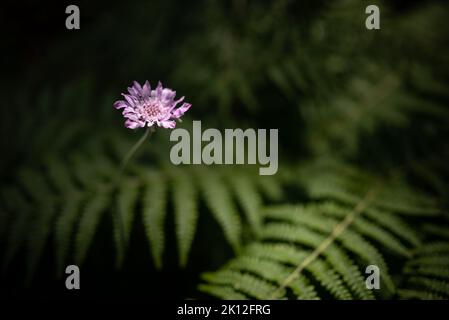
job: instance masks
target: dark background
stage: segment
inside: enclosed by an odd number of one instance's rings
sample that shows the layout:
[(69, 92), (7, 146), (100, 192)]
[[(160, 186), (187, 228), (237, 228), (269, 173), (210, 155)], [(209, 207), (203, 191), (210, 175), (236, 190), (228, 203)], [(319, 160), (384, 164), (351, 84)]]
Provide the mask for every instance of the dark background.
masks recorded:
[[(153, 86), (159, 81), (183, 95), (193, 105), (186, 120), (201, 120), (213, 128), (239, 127), (279, 128), (280, 160), (285, 164), (324, 155), (344, 159), (363, 166), (374, 172), (383, 172), (394, 166), (404, 166), (422, 160), (427, 169), (427, 157), (444, 163), (448, 154), (448, 111), (433, 114), (427, 111), (434, 104), (447, 106), (448, 48), (447, 6), (444, 1), (398, 1), (381, 3), (381, 31), (366, 31), (364, 8), (373, 1), (348, 2), (349, 6), (331, 1), (192, 1), (157, 0), (153, 1), (80, 1), (74, 2), (2, 1), (0, 14), (2, 51), (0, 92), (2, 96), (1, 117), (1, 172), (3, 185), (14, 185), (16, 168), (39, 160), (68, 126), (82, 119), (90, 124), (81, 139), (89, 139), (110, 128), (134, 141), (139, 134), (123, 128), (121, 116), (111, 105), (133, 80), (150, 81)], [(111, 221), (104, 220), (98, 229), (81, 276), (82, 291), (68, 292), (63, 280), (54, 277), (52, 247), (47, 245), (33, 281), (28, 287), (21, 284), (25, 259), (22, 254), (15, 259), (1, 279), (0, 293), (5, 296), (32, 297), (129, 297), (181, 298), (199, 297), (196, 287), (200, 272), (217, 268), (233, 255), (224, 241), (219, 228), (210, 216), (202, 214), (189, 262), (185, 271), (176, 267), (173, 221), (167, 223), (167, 246), (164, 271), (155, 272), (141, 224), (135, 223), (125, 264), (120, 272), (113, 268), (114, 249), (110, 239)], [(351, 115), (352, 109), (324, 109), (324, 119), (309, 117), (310, 106), (329, 106), (341, 97), (358, 97), (354, 91), (353, 79), (362, 78), (372, 84), (381, 83), (390, 73), (399, 79), (402, 92), (412, 101), (420, 101), (412, 111), (398, 107), (396, 111), (408, 121), (396, 121), (395, 117), (383, 116), (345, 121), (337, 132), (330, 131), (343, 115)], [(65, 30), (65, 7), (69, 4), (78, 4), (81, 14), (81, 30)], [(297, 55), (299, 60), (293, 59), (299, 80), (288, 76), (287, 84), (271, 70)], [(439, 193), (412, 175), (411, 179), (416, 185), (436, 194), (446, 203), (447, 190)], [(367, 93), (369, 101), (389, 90), (388, 83)], [(38, 142), (33, 142), (55, 118), (58, 124)], [(392, 97), (388, 111), (400, 104)], [(160, 141), (167, 141), (167, 133), (160, 133)], [(369, 123), (366, 128), (358, 123)]]

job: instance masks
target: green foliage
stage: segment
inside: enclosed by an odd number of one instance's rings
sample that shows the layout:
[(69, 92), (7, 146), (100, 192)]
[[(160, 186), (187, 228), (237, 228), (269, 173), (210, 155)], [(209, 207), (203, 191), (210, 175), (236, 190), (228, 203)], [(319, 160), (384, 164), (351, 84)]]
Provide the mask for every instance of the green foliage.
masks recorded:
[(447, 266), (449, 265), (449, 242), (438, 241), (427, 243), (417, 249), (414, 253), (414, 257), (407, 262), (404, 268), (404, 272), (405, 280), (403, 284), (403, 289), (399, 289), (399, 297), (405, 299), (449, 299), (449, 274)]
[(237, 210), (234, 204), (231, 200), (231, 195), (228, 188), (221, 182), (219, 177), (211, 170), (207, 176), (204, 175), (204, 170), (199, 174), (199, 178), (203, 194), (207, 205), (209, 209), (223, 229), (226, 238), (235, 251), (238, 251), (240, 246), (241, 226), (240, 218), (237, 213)]
[[(339, 299), (367, 299), (393, 297), (398, 293), (401, 298), (439, 298), (445, 296), (447, 288), (446, 276), (447, 257), (416, 254), (423, 251), (421, 232), (411, 227), (414, 218), (431, 219), (442, 215), (434, 199), (412, 189), (397, 172), (383, 178), (336, 161), (318, 160), (289, 168), (283, 167), (278, 178), (262, 177), (250, 168), (171, 167), (149, 168), (137, 159), (117, 185), (118, 168), (116, 154), (122, 154), (130, 143), (107, 131), (102, 138), (77, 147), (77, 151), (64, 160), (54, 154), (18, 171), (18, 180), (9, 187), (2, 188), (2, 218), (11, 222), (11, 228), (4, 231), (7, 243), (4, 259), (4, 271), (23, 246), (28, 252), (28, 269), (27, 282), (31, 280), (48, 239), (52, 236), (54, 242), (57, 274), (61, 274), (66, 263), (71, 260), (80, 265), (85, 261), (94, 242), (98, 227), (108, 218), (114, 225), (112, 235), (116, 245), (116, 263), (119, 268), (124, 262), (137, 215), (140, 213), (156, 268), (163, 268), (163, 256), (166, 249), (166, 222), (169, 209), (173, 207), (179, 264), (185, 267), (189, 260), (189, 253), (196, 234), (199, 206), (203, 204), (215, 219), (223, 231), (224, 238), (234, 249), (237, 256), (218, 271), (204, 274), (205, 283), (198, 285), (201, 291), (222, 298), (286, 298), (313, 299), (333, 297)], [(382, 289), (378, 292), (365, 289), (364, 270), (368, 264), (378, 265), (381, 270)], [(284, 187), (290, 186), (306, 192), (305, 202), (301, 204), (281, 203), (277, 205), (264, 206), (264, 201), (278, 201), (285, 196)], [(404, 283), (397, 283), (388, 263), (392, 256), (406, 263), (404, 274), (409, 277)], [(425, 233), (441, 237), (448, 236), (444, 228), (428, 223), (421, 226)], [(243, 242), (242, 224), (253, 234)], [(443, 244), (428, 245), (431, 254), (437, 252)]]
[[(10, 221), (12, 227), (4, 231), (8, 244), (4, 259), (5, 269), (24, 244), (28, 243), (29, 260), (28, 264), (30, 280), (46, 244), (51, 235), (54, 241), (57, 273), (61, 275), (66, 262), (73, 261), (79, 265), (83, 264), (94, 241), (98, 228), (106, 219), (113, 222), (112, 234), (116, 247), (116, 263), (119, 268), (124, 262), (137, 214), (141, 216), (156, 268), (162, 268), (166, 236), (166, 222), (170, 203), (173, 203), (173, 209), (180, 266), (186, 266), (195, 234), (200, 202), (204, 203), (222, 229), (224, 237), (236, 252), (242, 244), (242, 224), (248, 225), (248, 230), (255, 234), (260, 231), (261, 219), (258, 208), (262, 205), (261, 194), (266, 192), (272, 196), (279, 196), (279, 181), (259, 177), (253, 169), (239, 168), (219, 169), (164, 166), (160, 168), (149, 168), (137, 161), (121, 179), (117, 181), (118, 163), (113, 154), (122, 152), (123, 146), (129, 149), (130, 142), (117, 137), (112, 131), (102, 136), (81, 146), (65, 160), (55, 153), (44, 158), (41, 163), (34, 163), (19, 170), (19, 180), (13, 182), (13, 187), (2, 187), (2, 200), (5, 204), (2, 218)], [(249, 194), (248, 198), (240, 196), (242, 191)]]
[[(119, 185), (119, 191), (118, 191), (116, 208), (111, 210), (118, 212), (114, 217), (114, 230), (117, 252), (117, 265), (119, 266), (123, 264), (125, 252), (128, 245), (131, 232), (137, 207), (136, 205), (140, 196), (139, 191), (139, 181), (136, 179), (127, 179)], [(144, 218), (144, 222), (147, 222), (146, 215), (148, 210), (146, 206), (143, 212)], [(145, 192), (143, 201), (146, 205), (148, 195), (146, 189)], [(161, 209), (163, 213), (164, 208), (157, 208), (157, 210)]]
[[(93, 240), (97, 226), (98, 227), (101, 218), (107, 207), (108, 201), (110, 197), (110, 193), (104, 187), (100, 187), (95, 193), (91, 200), (88, 200), (81, 214), (77, 231), (75, 235), (74, 252), (74, 258), (77, 265), (82, 265), (86, 257), (89, 248)], [(47, 224), (47, 228), (52, 225)]]
[(176, 231), (180, 265), (184, 266), (187, 264), (189, 253), (194, 237), (196, 231), (198, 215), (198, 189), (192, 186), (194, 182), (189, 175), (184, 172), (184, 170), (176, 170), (172, 172), (173, 182), (173, 199), (175, 214)]
[(143, 221), (145, 226), (147, 238), (148, 238), (151, 246), (154, 261), (157, 268), (162, 267), (162, 254), (164, 250), (164, 227), (166, 212), (166, 208), (165, 208), (167, 199), (166, 194), (166, 182), (164, 181), (164, 177), (158, 174), (153, 175), (145, 178), (145, 192), (143, 198), (144, 203), (143, 206)]
[(260, 233), (262, 218), (259, 213), (259, 209), (262, 205), (262, 201), (261, 197), (257, 188), (256, 181), (250, 179), (247, 174), (243, 173), (235, 174), (230, 175), (230, 182), (235, 194), (235, 196), (238, 200), (242, 207), (249, 223), (256, 236)]
[[(334, 199), (342, 203), (350, 205), (356, 205), (359, 201), (371, 188), (376, 187), (377, 196), (373, 200), (373, 204), (376, 209), (396, 212), (401, 215), (410, 216), (428, 216), (426, 217), (438, 216), (440, 212), (437, 201), (432, 197), (426, 196), (425, 194), (414, 191), (401, 175), (400, 171), (395, 172), (386, 184), (377, 176), (334, 160), (324, 159), (318, 159), (312, 162), (302, 165), (296, 172), (298, 176), (299, 183), (305, 188), (309, 196), (314, 199)], [(376, 185), (383, 184), (377, 188)]]
[[(233, 290), (250, 298), (290, 298), (309, 299), (315, 297), (333, 297), (339, 299), (372, 299), (376, 297), (393, 297), (396, 293), (397, 282), (391, 273), (387, 261), (392, 257), (411, 264), (422, 263), (413, 256), (413, 252), (421, 246), (422, 239), (411, 226), (409, 220), (411, 216), (419, 215), (424, 216), (439, 214), (432, 199), (410, 189), (397, 188), (399, 178), (380, 178), (351, 167), (327, 162), (317, 162), (309, 166), (305, 165), (300, 166), (299, 174), (292, 177), (299, 177), (300, 183), (314, 201), (306, 205), (285, 204), (265, 207), (263, 211), (265, 220), (260, 239), (247, 246), (242, 253), (214, 273), (207, 273), (203, 278), (208, 285), (200, 285), (199, 289), (218, 297), (224, 297), (226, 292)], [(381, 291), (367, 290), (365, 282), (365, 268), (369, 265), (377, 265), (381, 271)], [(258, 292), (250, 291), (236, 276), (230, 277), (226, 276), (230, 271), (244, 275), (251, 275), (264, 283), (263, 291)], [(429, 286), (440, 292), (447, 289), (447, 283), (413, 278), (410, 282)], [(424, 272), (434, 272), (440, 277), (447, 277), (443, 268), (433, 268)], [(447, 267), (448, 260), (439, 258), (434, 261)], [(414, 200), (413, 206), (402, 204), (401, 199)], [(393, 193), (399, 201), (393, 205), (390, 199)], [(267, 293), (268, 286), (273, 290)], [(300, 287), (297, 281), (303, 281)]]

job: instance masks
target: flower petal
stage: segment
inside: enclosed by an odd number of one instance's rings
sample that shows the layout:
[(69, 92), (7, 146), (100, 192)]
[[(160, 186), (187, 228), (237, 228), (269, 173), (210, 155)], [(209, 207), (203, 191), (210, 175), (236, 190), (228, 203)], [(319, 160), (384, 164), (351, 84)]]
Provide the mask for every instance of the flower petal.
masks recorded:
[(184, 96), (179, 99), (173, 102), (173, 103), (171, 107), (170, 111), (174, 109), (178, 103), (182, 102), (183, 101), (185, 97)]
[(127, 115), (123, 115), (128, 119), (134, 121), (139, 122), (139, 118), (138, 115), (134, 114), (125, 114)]
[(122, 94), (122, 95), (126, 100), (131, 107), (135, 107), (135, 102), (133, 98), (132, 97), (132, 96), (126, 94)]
[(125, 126), (130, 129), (135, 129), (139, 127), (143, 127), (145, 125), (140, 122), (136, 121), (135, 121), (128, 119), (125, 121)]
[(123, 115), (127, 113), (136, 113), (136, 112), (135, 108), (134, 108), (127, 106), (123, 109), (122, 113)]
[(133, 87), (140, 95), (142, 91), (142, 88), (140, 84), (136, 81), (133, 81)]
[(142, 89), (142, 96), (146, 97), (150, 96), (151, 91), (151, 87), (148, 81), (148, 79), (144, 84), (143, 88)]
[(165, 121), (161, 121), (157, 124), (160, 126), (164, 128), (168, 128), (172, 129), (175, 128), (176, 124), (176, 122), (171, 120), (167, 120)]
[(191, 106), (191, 104), (187, 103), (183, 103), (182, 106), (172, 112), (172, 117), (176, 119), (176, 118), (180, 118), (186, 111), (188, 111)]
[(127, 101), (121, 100), (119, 100), (115, 102), (114, 105), (115, 108), (118, 109), (126, 108), (129, 105), (125, 102)]
[(139, 92), (133, 87), (129, 87), (127, 88), (130, 95), (134, 96), (138, 96), (139, 94)]
[(163, 87), (161, 82), (159, 80), (158, 85), (155, 91), (157, 97), (160, 98), (161, 98), (161, 96), (163, 91)]
[(176, 92), (170, 89), (166, 88), (165, 87), (162, 91), (161, 98), (164, 102), (165, 103), (170, 103), (172, 101), (176, 94)]

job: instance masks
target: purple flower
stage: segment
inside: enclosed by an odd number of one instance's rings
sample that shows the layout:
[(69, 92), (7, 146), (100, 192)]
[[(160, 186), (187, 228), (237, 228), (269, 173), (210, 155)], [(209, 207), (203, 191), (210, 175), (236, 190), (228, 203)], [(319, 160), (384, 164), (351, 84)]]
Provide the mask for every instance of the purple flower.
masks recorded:
[(177, 124), (171, 119), (179, 119), (191, 106), (191, 104), (184, 102), (179, 108), (174, 108), (185, 99), (183, 97), (174, 101), (176, 92), (167, 88), (163, 88), (160, 81), (156, 89), (152, 90), (148, 81), (142, 87), (138, 82), (134, 81), (132, 87), (128, 88), (128, 94), (122, 94), (125, 100), (116, 101), (113, 106), (117, 109), (123, 109), (122, 113), (126, 119), (125, 124), (126, 128), (134, 129), (147, 126), (150, 127), (154, 125), (165, 128), (174, 128)]

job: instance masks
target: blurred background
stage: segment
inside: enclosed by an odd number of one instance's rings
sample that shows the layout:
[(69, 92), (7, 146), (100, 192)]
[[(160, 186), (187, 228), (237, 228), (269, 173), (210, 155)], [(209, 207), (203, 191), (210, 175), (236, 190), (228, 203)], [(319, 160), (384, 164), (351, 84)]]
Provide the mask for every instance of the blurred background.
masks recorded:
[[(381, 176), (399, 171), (407, 186), (431, 197), (441, 214), (427, 218), (413, 217), (408, 223), (418, 230), (420, 239), (449, 239), (447, 226), (449, 137), (449, 45), (448, 6), (445, 1), (362, 1), (348, 0), (326, 1), (252, 1), (248, 0), (198, 1), (153, 0), (149, 1), (65, 2), (54, 4), (31, 1), (3, 1), (0, 14), (2, 50), (0, 91), (2, 95), (0, 147), (1, 152), (0, 251), (0, 295), (7, 297), (129, 297), (182, 298), (205, 297), (197, 288), (202, 272), (217, 269), (239, 252), (236, 248), (253, 240), (251, 225), (263, 224), (262, 218), (241, 215), (226, 216), (229, 205), (207, 194), (208, 184), (198, 188), (206, 192), (205, 200), (190, 201), (202, 192), (188, 191), (208, 170), (174, 167), (169, 161), (169, 130), (159, 130), (134, 158), (119, 192), (113, 189), (112, 181), (122, 157), (143, 132), (124, 129), (122, 116), (112, 105), (133, 81), (149, 80), (153, 87), (159, 80), (193, 105), (178, 127), (190, 128), (192, 120), (202, 120), (203, 126), (219, 128), (279, 128), (279, 150), (280, 170), (266, 195), (261, 193), (258, 205), (310, 201), (306, 182), (299, 186), (294, 168), (323, 159), (344, 163)], [(72, 263), (81, 265), (81, 291), (69, 291), (64, 288), (65, 266)], [(68, 4), (78, 4), (81, 14), (81, 30), (67, 30), (65, 9)], [(371, 4), (379, 5), (381, 15), (381, 30), (367, 30), (365, 8)], [(127, 241), (124, 249), (117, 239), (117, 226), (113, 213), (117, 206), (125, 213)], [(230, 169), (235, 176), (257, 175), (255, 168), (211, 168), (222, 179)], [(246, 210), (244, 190), (231, 183), (226, 189), (239, 192), (232, 203), (238, 212)], [(405, 260), (391, 258), (392, 269), (400, 275)], [(193, 179), (186, 170), (200, 171)], [(236, 220), (242, 228), (231, 227)]]

